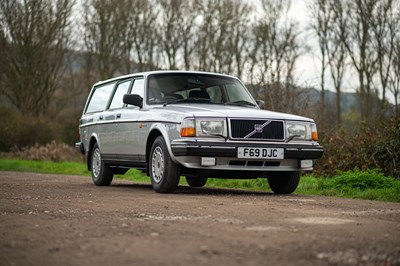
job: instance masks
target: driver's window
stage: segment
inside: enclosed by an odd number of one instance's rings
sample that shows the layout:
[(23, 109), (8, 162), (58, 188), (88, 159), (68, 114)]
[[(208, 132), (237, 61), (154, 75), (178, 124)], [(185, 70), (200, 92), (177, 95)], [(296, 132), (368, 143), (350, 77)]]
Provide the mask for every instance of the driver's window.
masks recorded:
[(127, 93), (130, 85), (131, 84), (131, 80), (129, 80), (119, 83), (114, 94), (114, 96), (110, 105), (109, 109), (113, 109), (122, 108), (124, 104), (123, 103), (123, 95)]
[(130, 94), (135, 94), (140, 95), (143, 99), (144, 95), (144, 79), (142, 78), (138, 79), (135, 79)]

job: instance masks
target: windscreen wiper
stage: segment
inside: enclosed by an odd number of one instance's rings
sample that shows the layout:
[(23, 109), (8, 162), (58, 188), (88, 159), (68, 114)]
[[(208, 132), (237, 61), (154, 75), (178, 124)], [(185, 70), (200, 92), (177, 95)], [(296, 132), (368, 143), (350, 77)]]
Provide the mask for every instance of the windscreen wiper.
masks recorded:
[(255, 104), (245, 100), (238, 100), (240, 101), (229, 102), (225, 102), (225, 104), (230, 105), (246, 105), (255, 107), (256, 106)]
[(170, 104), (182, 103), (199, 102), (210, 103), (211, 101), (210, 99), (202, 98), (189, 98), (185, 99), (178, 99), (171, 101), (166, 102), (165, 101), (164, 106), (166, 106)]

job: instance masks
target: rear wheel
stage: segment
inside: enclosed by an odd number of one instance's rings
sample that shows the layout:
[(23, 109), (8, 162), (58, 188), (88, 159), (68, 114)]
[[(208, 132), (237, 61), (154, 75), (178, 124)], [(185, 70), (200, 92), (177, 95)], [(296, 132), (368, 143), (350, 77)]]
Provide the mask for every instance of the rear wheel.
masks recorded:
[(150, 176), (153, 189), (157, 192), (162, 193), (170, 193), (174, 192), (178, 185), (180, 177), (179, 168), (177, 164), (173, 162), (169, 154), (164, 138), (161, 136), (157, 137), (152, 146), (149, 158), (149, 164)]
[(206, 177), (187, 176), (185, 176), (186, 180), (190, 187), (203, 187), (206, 183), (208, 178)]
[(98, 186), (108, 186), (112, 182), (113, 176), (113, 172), (111, 168), (106, 164), (103, 162), (98, 144), (96, 142), (93, 146), (93, 147), (91, 155), (92, 171), (92, 179), (94, 184)]
[(274, 193), (281, 194), (289, 194), (293, 193), (296, 189), (299, 183), (300, 179), (300, 172), (296, 171), (294, 172), (280, 172), (272, 173), (268, 175), (268, 182), (271, 189)]

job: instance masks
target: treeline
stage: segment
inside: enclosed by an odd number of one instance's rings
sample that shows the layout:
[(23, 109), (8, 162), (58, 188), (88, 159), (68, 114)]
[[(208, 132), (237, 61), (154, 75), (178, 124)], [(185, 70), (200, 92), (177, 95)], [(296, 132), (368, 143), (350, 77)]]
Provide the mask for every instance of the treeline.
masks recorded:
[[(302, 114), (316, 119), (325, 144), (330, 146), (328, 139), (342, 131), (353, 136), (361, 132), (360, 128), (373, 127), (378, 123), (399, 117), (400, 65), (400, 0), (307, 0), (307, 17), (297, 18), (308, 21), (307, 29), (300, 28), (297, 20), (289, 14), (291, 0), (260, 0), (256, 1), (222, 0), (90, 0), (81, 3), (70, 0), (1, 0), (0, 5), (0, 101), (2, 114), (12, 115), (22, 123), (27, 116), (32, 128), (38, 130), (46, 119), (50, 119), (63, 134), (63, 141), (72, 143), (75, 133), (65, 133), (75, 127), (90, 86), (98, 80), (133, 72), (162, 69), (182, 69), (220, 72), (237, 76), (248, 83), (256, 97), (265, 100), (265, 109)], [(320, 88), (319, 104), (310, 104), (310, 88), (298, 83), (296, 73), (301, 56), (309, 54), (320, 62)], [(350, 89), (349, 76), (356, 81), (357, 102), (350, 113), (341, 113), (341, 93)], [(0, 144), (2, 150), (10, 149), (13, 144), (22, 145), (16, 138), (12, 127), (20, 127), (20, 140), (33, 139), (24, 135), (24, 126), (17, 126), (13, 124), (0, 131), (1, 139), (8, 139), (7, 143)], [(336, 103), (328, 102), (325, 96), (328, 89), (336, 91)], [(388, 97), (394, 98), (394, 105), (388, 101)], [(10, 124), (2, 115), (1, 122)]]

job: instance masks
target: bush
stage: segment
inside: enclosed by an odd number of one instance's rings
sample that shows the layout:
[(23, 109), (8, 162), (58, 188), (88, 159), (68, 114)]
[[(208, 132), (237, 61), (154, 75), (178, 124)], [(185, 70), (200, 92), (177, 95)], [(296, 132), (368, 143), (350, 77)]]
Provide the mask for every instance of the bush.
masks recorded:
[(362, 170), (375, 169), (381, 169), (384, 174), (388, 176), (392, 176), (400, 179), (400, 119), (392, 119), (373, 126), (362, 126), (358, 133), (352, 135), (342, 130), (321, 138), (321, 144), (325, 150), (324, 158), (316, 161), (315, 167), (317, 175), (326, 176), (334, 176), (338, 170), (342, 171), (346, 171), (358, 168)]
[(72, 146), (78, 138), (77, 135), (78, 121), (79, 119), (74, 115), (66, 115), (57, 119), (53, 119), (45, 117), (36, 117), (28, 115), (23, 115), (18, 112), (8, 108), (0, 107), (0, 124), (2, 125), (0, 128), (0, 152), (8, 152), (12, 149), (20, 149), (37, 145), (45, 145), (54, 141), (61, 143), (66, 143)]
[(334, 188), (339, 190), (348, 189), (358, 189), (362, 190), (371, 189), (375, 189), (390, 188), (394, 186), (396, 182), (394, 178), (386, 176), (378, 170), (371, 170), (361, 171), (357, 168), (353, 171), (339, 172), (334, 178), (326, 180), (331, 188)]
[(34, 117), (27, 115), (22, 115), (15, 111), (5, 108), (0, 108), (0, 124), (2, 125), (0, 128), (0, 151), (9, 151), (13, 147), (21, 147), (30, 146), (36, 144), (44, 144), (56, 139), (57, 133), (56, 134), (58, 128), (46, 119), (42, 117)]

